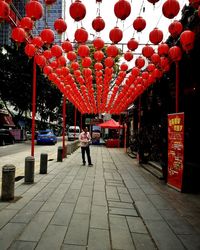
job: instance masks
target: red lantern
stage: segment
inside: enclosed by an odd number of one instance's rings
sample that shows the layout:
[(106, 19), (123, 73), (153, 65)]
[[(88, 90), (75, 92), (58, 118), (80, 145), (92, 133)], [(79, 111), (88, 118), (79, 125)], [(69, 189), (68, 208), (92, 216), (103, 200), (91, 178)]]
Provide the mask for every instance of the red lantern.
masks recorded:
[(148, 79), (149, 77), (149, 73), (147, 71), (143, 71), (145, 72), (141, 72), (143, 73), (141, 74), (143, 79)]
[(59, 18), (55, 20), (54, 25), (54, 29), (58, 32), (56, 33), (61, 34), (66, 31), (67, 27), (67, 26), (66, 22), (61, 18)]
[(85, 43), (88, 39), (88, 34), (86, 30), (82, 27), (78, 29), (77, 29), (74, 35), (75, 36), (75, 40), (79, 43)]
[(70, 15), (75, 21), (79, 21), (83, 19), (85, 17), (86, 13), (86, 9), (83, 3), (79, 0), (75, 0), (75, 2), (71, 4), (69, 9)]
[(42, 55), (36, 55), (35, 57), (35, 61), (38, 66), (42, 68), (46, 65), (46, 58)]
[(133, 67), (131, 71), (131, 74), (135, 77), (137, 77), (140, 73), (140, 69), (137, 67)]
[(156, 5), (154, 4), (160, 0), (146, 0), (149, 2), (153, 4), (154, 5)]
[(54, 71), (53, 70), (50, 66), (45, 65), (47, 66), (44, 66), (43, 71), (43, 73), (47, 76)]
[(133, 38), (132, 38), (128, 41), (127, 45), (128, 49), (132, 51), (136, 50), (138, 47), (138, 42)]
[(157, 28), (155, 28), (150, 32), (149, 37), (149, 39), (152, 43), (156, 45), (160, 43), (162, 41), (163, 37), (163, 32)]
[(67, 54), (67, 58), (71, 61), (72, 61), (76, 60), (76, 56), (77, 57), (75, 52), (71, 51), (70, 50)]
[(140, 16), (136, 18), (133, 23), (133, 28), (138, 32), (140, 32), (145, 29), (146, 25), (146, 21), (141, 17)]
[(168, 53), (171, 60), (176, 62), (177, 61), (181, 60), (182, 54), (181, 50), (178, 46), (174, 46), (170, 48)]
[(143, 66), (144, 68), (145, 62), (145, 61), (143, 57), (139, 56), (136, 60), (135, 62), (136, 68), (137, 66), (140, 70)]
[(116, 57), (117, 56), (119, 52), (118, 48), (114, 45), (111, 45), (107, 47), (106, 52), (109, 57)]
[(51, 48), (51, 50), (52, 56), (57, 57), (57, 58), (61, 56), (63, 52), (61, 46), (57, 45), (53, 45)]
[(25, 54), (29, 57), (33, 57), (35, 55), (36, 49), (34, 45), (32, 44), (27, 44), (25, 47)]
[(158, 65), (160, 62), (160, 56), (156, 53), (154, 53), (151, 57), (151, 61), (156, 65)]
[(93, 29), (97, 32), (99, 32), (105, 28), (105, 23), (103, 19), (101, 19), (103, 18), (99, 16), (97, 17), (92, 21), (92, 25)]
[(143, 47), (142, 50), (142, 55), (146, 57), (147, 58), (149, 58), (153, 55), (154, 51), (154, 50), (151, 46), (147, 45)]
[(153, 72), (155, 68), (155, 65), (151, 63), (149, 64), (148, 64), (147, 68), (148, 72)]
[(74, 71), (79, 69), (79, 65), (78, 62), (73, 61), (71, 64), (71, 67)]
[(103, 48), (104, 46), (104, 41), (99, 37), (95, 39), (94, 38), (93, 45), (95, 48), (96, 49), (98, 50)]
[(194, 8), (198, 9), (198, 8), (200, 4), (200, 0), (189, 0), (190, 6), (191, 4)]
[(116, 27), (112, 29), (109, 34), (109, 37), (112, 42), (116, 44), (122, 40), (123, 36), (123, 32), (117, 27)]
[(59, 66), (62, 67), (66, 66), (66, 58), (64, 56), (60, 56), (57, 60)]
[(168, 71), (167, 70), (169, 67), (169, 62), (168, 58), (164, 57), (159, 58), (161, 59), (160, 62), (161, 69), (164, 71)]
[(158, 52), (159, 56), (167, 56), (168, 55), (169, 47), (166, 43), (161, 43), (163, 44), (158, 45)]
[(86, 45), (80, 45), (78, 49), (78, 55), (81, 57), (86, 57), (90, 54), (90, 50), (88, 46)]
[(119, 0), (114, 6), (114, 12), (117, 18), (122, 19), (120, 20), (124, 20), (130, 15), (131, 11), (131, 6), (129, 2), (125, 0)]
[(17, 27), (13, 29), (11, 34), (11, 38), (16, 42), (18, 43), (22, 43), (24, 42), (26, 37), (26, 33), (24, 29)]
[(52, 61), (50, 64), (50, 66), (54, 69), (56, 69), (58, 66), (58, 62), (56, 61)]
[(131, 51), (127, 51), (124, 55), (124, 59), (127, 61), (131, 61), (133, 59), (133, 55)]
[(33, 28), (33, 24), (34, 24), (31, 18), (29, 17), (23, 17), (20, 21), (20, 27), (22, 28), (27, 32), (31, 31)]
[(73, 48), (71, 42), (68, 40), (64, 41), (62, 44), (62, 48), (66, 53), (70, 51), (73, 51)]
[(97, 61), (102, 61), (104, 57), (104, 53), (101, 51), (96, 51), (94, 54), (94, 59)]
[(47, 28), (45, 29), (43, 29), (40, 34), (41, 37), (44, 43), (48, 45), (53, 43), (54, 41), (54, 37), (55, 37), (54, 33), (51, 29)]
[(0, 1), (0, 19), (5, 19), (9, 17), (10, 12), (10, 8), (8, 4), (9, 3), (3, 2), (5, 1)]
[(121, 70), (123, 71), (127, 71), (128, 69), (128, 65), (126, 63), (122, 63), (120, 67)]
[(41, 48), (44, 44), (44, 43), (41, 37), (39, 36), (34, 36), (36, 37), (33, 37), (32, 41), (30, 42), (36, 46), (34, 47)]
[(28, 2), (25, 7), (26, 12), (26, 16), (30, 17), (31, 19), (35, 21), (35, 20), (39, 20), (43, 15), (43, 7), (41, 3), (37, 1), (31, 0), (33, 1)]
[(83, 76), (86, 77), (90, 77), (92, 74), (92, 70), (89, 68), (84, 68), (82, 72)]
[(95, 63), (94, 67), (96, 71), (97, 70), (99, 71), (103, 69), (103, 65), (100, 63)]
[(178, 37), (181, 33), (183, 29), (183, 27), (181, 23), (181, 22), (175, 20), (174, 22), (170, 24), (168, 28), (169, 32), (173, 38), (174, 38)]
[(167, 18), (171, 19), (175, 17), (179, 12), (180, 8), (179, 2), (176, 0), (168, 0), (163, 4), (162, 9), (163, 15)]
[(82, 59), (82, 66), (85, 68), (90, 67), (92, 63), (92, 61), (90, 57), (86, 57)]
[(61, 72), (63, 76), (67, 76), (69, 73), (69, 68), (67, 67), (62, 67), (61, 70)]
[(185, 50), (187, 52), (192, 49), (193, 49), (195, 37), (195, 33), (189, 30), (185, 30), (187, 31), (182, 32), (180, 36), (180, 42), (182, 46), (183, 50)]
[(112, 57), (107, 57), (104, 61), (105, 66), (110, 68), (114, 65), (114, 61)]
[(52, 54), (50, 50), (45, 50), (43, 53), (44, 57), (49, 60), (50, 59), (52, 58)]

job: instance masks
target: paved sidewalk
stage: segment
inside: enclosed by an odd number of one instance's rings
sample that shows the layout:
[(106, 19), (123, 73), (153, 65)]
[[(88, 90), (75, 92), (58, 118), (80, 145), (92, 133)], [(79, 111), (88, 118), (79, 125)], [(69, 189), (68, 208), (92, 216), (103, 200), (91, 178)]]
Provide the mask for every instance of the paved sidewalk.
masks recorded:
[(18, 182), (15, 191), (15, 195), (18, 201), (10, 203), (0, 202), (0, 250), (8, 249), (33, 250), (61, 249), (72, 250), (131, 250), (135, 249), (146, 250), (161, 249), (165, 250), (200, 249), (200, 202), (199, 195), (182, 194), (168, 187), (161, 181), (152, 176), (138, 165), (136, 160), (129, 157), (120, 149), (109, 149), (102, 146), (91, 146), (91, 153), (94, 165), (93, 167), (81, 166), (81, 154), (79, 149), (61, 163), (57, 163), (55, 160), (49, 163), (47, 175), (35, 174), (35, 183), (31, 185), (23, 184), (23, 180)]

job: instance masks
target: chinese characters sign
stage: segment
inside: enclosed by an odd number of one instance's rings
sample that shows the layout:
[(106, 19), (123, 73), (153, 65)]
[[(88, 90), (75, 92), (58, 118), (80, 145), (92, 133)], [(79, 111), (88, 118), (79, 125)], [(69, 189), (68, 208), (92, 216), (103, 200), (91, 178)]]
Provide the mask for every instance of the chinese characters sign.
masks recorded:
[(183, 173), (184, 155), (184, 113), (176, 113), (174, 114), (169, 114), (168, 117), (168, 185), (169, 185), (175, 188), (180, 191), (182, 190)]

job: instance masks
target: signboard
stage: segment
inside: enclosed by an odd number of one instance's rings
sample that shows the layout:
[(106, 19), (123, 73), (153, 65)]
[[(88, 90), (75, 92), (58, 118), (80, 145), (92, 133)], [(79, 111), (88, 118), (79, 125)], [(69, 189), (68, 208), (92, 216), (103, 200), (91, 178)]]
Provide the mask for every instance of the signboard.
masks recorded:
[(182, 190), (183, 175), (184, 161), (184, 113), (175, 113), (173, 114), (169, 114), (168, 117), (168, 185), (180, 191)]

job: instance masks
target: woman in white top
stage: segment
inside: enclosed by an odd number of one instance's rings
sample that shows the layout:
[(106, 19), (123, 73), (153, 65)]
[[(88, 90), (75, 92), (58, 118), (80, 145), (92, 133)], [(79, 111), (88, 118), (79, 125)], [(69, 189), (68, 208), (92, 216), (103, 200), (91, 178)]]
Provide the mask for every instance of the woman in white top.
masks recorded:
[(91, 139), (90, 132), (89, 134), (88, 129), (86, 126), (81, 133), (80, 132), (79, 139), (81, 148), (82, 156), (83, 165), (87, 164), (86, 163), (85, 156), (85, 151), (87, 155), (88, 165), (88, 166), (92, 166), (93, 165), (91, 161), (90, 152), (90, 147), (89, 147)]

